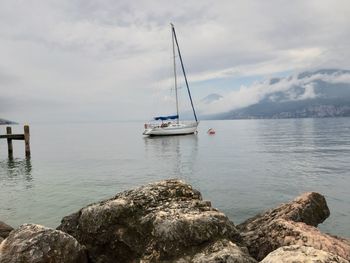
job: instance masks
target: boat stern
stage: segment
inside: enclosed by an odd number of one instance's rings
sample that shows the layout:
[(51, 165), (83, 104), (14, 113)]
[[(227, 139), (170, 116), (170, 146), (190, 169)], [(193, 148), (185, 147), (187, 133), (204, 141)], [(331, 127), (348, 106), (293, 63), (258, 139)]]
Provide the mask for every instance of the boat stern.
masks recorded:
[(151, 135), (151, 133), (153, 129), (153, 128), (152, 124), (146, 123), (144, 125), (144, 130), (143, 135)]
[(151, 135), (153, 129), (149, 128), (148, 128), (144, 130), (143, 135)]

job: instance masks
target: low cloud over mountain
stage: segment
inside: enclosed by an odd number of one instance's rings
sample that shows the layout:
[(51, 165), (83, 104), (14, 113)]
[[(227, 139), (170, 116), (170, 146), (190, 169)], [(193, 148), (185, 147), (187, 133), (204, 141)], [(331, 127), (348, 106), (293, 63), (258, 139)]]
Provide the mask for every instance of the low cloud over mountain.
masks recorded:
[(201, 113), (209, 118), (231, 119), (242, 118), (280, 118), (303, 117), (323, 117), (350, 116), (350, 70), (327, 69), (323, 69), (312, 72), (305, 72), (282, 78), (273, 78), (262, 82), (256, 83), (249, 87), (243, 86), (238, 91), (234, 91), (227, 95), (205, 106), (201, 105)]
[(210, 94), (201, 100), (202, 103), (209, 104), (214, 102), (222, 98), (224, 98), (219, 94), (213, 93), (211, 94)]

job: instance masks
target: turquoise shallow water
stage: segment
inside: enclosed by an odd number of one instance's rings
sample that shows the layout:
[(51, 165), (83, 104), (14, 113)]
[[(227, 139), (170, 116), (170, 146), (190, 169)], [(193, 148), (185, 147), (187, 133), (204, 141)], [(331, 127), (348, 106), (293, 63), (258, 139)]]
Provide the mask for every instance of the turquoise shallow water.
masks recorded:
[[(30, 222), (56, 227), (63, 216), (67, 215), (90, 203), (112, 196), (118, 192), (146, 183), (168, 178), (182, 178), (202, 192), (204, 199), (211, 200), (213, 205), (226, 213), (236, 224), (264, 210), (290, 200), (305, 191), (316, 191), (325, 195), (332, 214), (320, 227), (323, 231), (350, 237), (350, 118), (325, 119), (253, 120), (218, 121), (204, 121), (200, 123), (198, 135), (152, 138), (142, 137), (142, 123), (130, 122), (118, 123), (60, 124), (31, 124), (31, 141), (32, 155), (31, 159), (25, 159), (23, 142), (14, 141), (14, 159), (8, 159), (5, 140), (0, 141), (0, 220), (14, 226)], [(213, 137), (205, 133), (211, 126), (218, 132)], [(13, 126), (14, 132), (21, 132), (22, 126)], [(5, 127), (0, 125), (0, 133), (5, 133)]]

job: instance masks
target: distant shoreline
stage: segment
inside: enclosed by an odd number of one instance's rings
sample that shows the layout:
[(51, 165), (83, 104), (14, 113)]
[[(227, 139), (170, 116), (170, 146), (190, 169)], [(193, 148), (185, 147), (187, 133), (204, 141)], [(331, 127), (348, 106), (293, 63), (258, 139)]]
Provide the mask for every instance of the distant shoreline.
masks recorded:
[(200, 120), (207, 121), (217, 121), (236, 120), (279, 120), (298, 119), (329, 119), (336, 118), (334, 119), (341, 118), (349, 118), (350, 116), (326, 116), (322, 117), (311, 116), (307, 117), (244, 117), (226, 118), (203, 118)]
[(14, 124), (18, 124), (18, 123), (11, 121), (3, 119), (0, 119), (0, 125), (5, 125)]

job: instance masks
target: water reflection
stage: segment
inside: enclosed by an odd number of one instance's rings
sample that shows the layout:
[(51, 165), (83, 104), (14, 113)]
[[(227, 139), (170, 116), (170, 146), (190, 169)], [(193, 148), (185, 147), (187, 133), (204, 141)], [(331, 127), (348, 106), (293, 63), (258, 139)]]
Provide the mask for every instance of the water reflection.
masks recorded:
[(296, 119), (298, 120), (280, 121), (276, 121), (270, 120), (269, 123), (265, 122), (256, 122), (257, 127), (256, 128), (258, 140), (258, 144), (263, 147), (263, 151), (274, 153), (279, 153), (283, 152), (288, 153), (310, 153), (308, 152), (316, 153), (321, 151), (323, 154), (332, 153), (344, 150), (347, 150), (350, 144), (349, 139), (350, 138), (347, 125), (341, 122), (336, 122), (332, 119), (327, 120), (315, 119)]
[(6, 180), (24, 180), (30, 183), (33, 179), (32, 174), (32, 165), (30, 157), (24, 158), (18, 158), (8, 157), (8, 159), (1, 161), (0, 162), (0, 179), (1, 181)]
[(259, 157), (263, 162), (262, 169), (267, 187), (261, 184), (261, 191), (265, 190), (270, 185), (274, 186), (274, 190), (280, 195), (286, 195), (286, 200), (294, 197), (296, 193), (304, 191), (320, 191), (331, 196), (339, 195), (337, 188), (333, 192), (329, 185), (335, 186), (340, 183), (341, 178), (347, 178), (349, 173), (347, 165), (342, 164), (346, 162), (346, 158), (350, 153), (350, 137), (348, 132), (349, 122), (341, 121), (341, 119), (295, 119), (293, 120), (279, 120), (257, 121), (253, 123), (255, 126), (253, 130)]
[(193, 174), (194, 164), (197, 156), (198, 148), (198, 139), (197, 135), (185, 135), (183, 136), (166, 136), (146, 137), (144, 138), (145, 150), (146, 158), (154, 164), (152, 165), (158, 166), (160, 171), (168, 174), (168, 177), (172, 177), (181, 178), (187, 180)]

